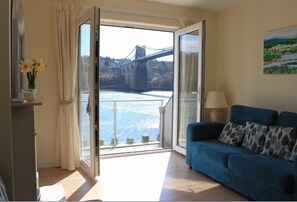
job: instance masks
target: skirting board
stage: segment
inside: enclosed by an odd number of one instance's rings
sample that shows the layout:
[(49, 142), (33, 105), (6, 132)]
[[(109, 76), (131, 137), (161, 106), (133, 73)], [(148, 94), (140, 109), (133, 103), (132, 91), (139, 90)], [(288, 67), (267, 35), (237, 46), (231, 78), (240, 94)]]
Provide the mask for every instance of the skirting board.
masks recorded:
[(55, 164), (55, 162), (53, 161), (41, 161), (37, 162), (37, 168), (49, 168), (56, 167)]

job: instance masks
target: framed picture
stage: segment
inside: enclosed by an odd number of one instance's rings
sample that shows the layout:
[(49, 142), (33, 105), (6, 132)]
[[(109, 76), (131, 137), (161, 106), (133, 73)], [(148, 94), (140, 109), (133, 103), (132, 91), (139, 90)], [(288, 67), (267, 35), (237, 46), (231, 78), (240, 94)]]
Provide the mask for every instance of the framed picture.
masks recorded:
[(266, 32), (264, 36), (264, 63), (263, 74), (297, 74), (297, 26), (293, 26), (295, 27), (290, 27), (282, 29)]

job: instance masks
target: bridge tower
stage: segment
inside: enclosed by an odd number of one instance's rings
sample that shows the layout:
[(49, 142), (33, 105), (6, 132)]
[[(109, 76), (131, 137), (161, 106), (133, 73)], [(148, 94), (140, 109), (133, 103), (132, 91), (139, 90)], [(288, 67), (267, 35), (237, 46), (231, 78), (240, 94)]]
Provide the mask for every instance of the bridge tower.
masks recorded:
[(146, 65), (147, 61), (139, 61), (137, 60), (146, 56), (146, 52), (144, 47), (136, 46), (135, 49), (135, 58), (134, 62), (130, 63), (126, 66), (124, 68), (124, 73), (125, 83), (130, 90), (140, 92), (149, 90), (148, 89), (148, 78), (147, 67)]
[(145, 56), (146, 56), (146, 51), (144, 47), (141, 47), (137, 45), (135, 48), (135, 60), (136, 60)]

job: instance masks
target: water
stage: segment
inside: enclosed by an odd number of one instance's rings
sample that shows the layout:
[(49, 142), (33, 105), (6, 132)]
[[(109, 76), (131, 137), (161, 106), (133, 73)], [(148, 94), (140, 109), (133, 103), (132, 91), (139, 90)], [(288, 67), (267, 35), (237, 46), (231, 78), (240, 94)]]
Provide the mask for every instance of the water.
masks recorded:
[[(133, 93), (109, 91), (100, 91), (100, 115), (99, 119), (100, 131), (100, 139), (103, 140), (105, 145), (111, 144), (112, 138), (116, 134), (120, 144), (126, 142), (127, 137), (133, 137), (135, 142), (141, 142), (142, 138), (142, 135), (149, 135), (151, 141), (157, 141), (160, 130), (160, 117), (159, 106), (166, 104), (173, 92), (169, 91), (153, 91), (142, 93)], [(88, 94), (82, 94), (81, 99), (80, 118), (82, 139), (82, 143), (87, 146), (89, 143), (89, 116), (86, 112), (87, 101), (88, 99)], [(116, 117), (114, 117), (114, 106), (116, 109)], [(116, 119), (116, 124), (113, 123)]]

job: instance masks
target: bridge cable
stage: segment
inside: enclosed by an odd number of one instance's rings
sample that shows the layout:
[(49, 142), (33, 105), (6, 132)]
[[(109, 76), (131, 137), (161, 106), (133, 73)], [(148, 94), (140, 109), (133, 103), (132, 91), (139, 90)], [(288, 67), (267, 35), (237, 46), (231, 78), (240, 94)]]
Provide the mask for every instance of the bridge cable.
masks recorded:
[(153, 48), (146, 46), (142, 46), (146, 49), (151, 50), (158, 50), (163, 51), (168, 49), (172, 49), (173, 47), (174, 46), (163, 48)]
[[(126, 59), (133, 53), (136, 48), (135, 46), (134, 49), (123, 59)], [(134, 55), (132, 58), (135, 57)]]

